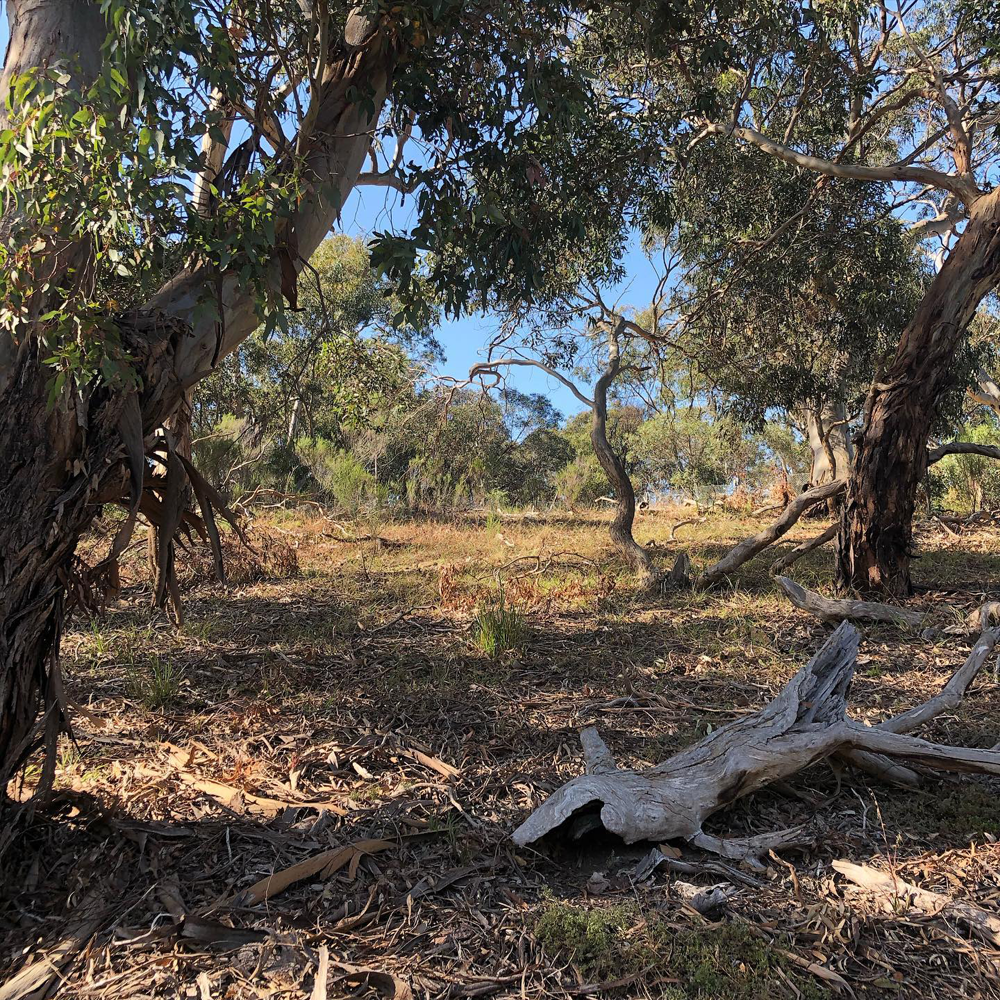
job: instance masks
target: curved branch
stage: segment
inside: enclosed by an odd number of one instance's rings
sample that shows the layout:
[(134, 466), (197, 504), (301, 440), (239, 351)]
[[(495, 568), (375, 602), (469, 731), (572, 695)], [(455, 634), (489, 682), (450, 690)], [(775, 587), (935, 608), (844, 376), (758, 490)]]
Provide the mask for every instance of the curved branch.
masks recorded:
[(835, 522), (826, 529), (819, 535), (796, 546), (784, 554), (772, 563), (769, 569), (770, 575), (775, 575), (785, 569), (808, 552), (820, 547), (830, 541), (837, 535), (840, 525)]
[(727, 124), (709, 123), (703, 126), (702, 134), (730, 135), (754, 145), (762, 151), (787, 163), (829, 176), (853, 179), (889, 182), (914, 182), (928, 184), (934, 187), (953, 192), (970, 208), (983, 194), (969, 179), (921, 166), (896, 163), (883, 166), (870, 166), (859, 164), (844, 164), (799, 152), (774, 140), (751, 128)]
[(950, 454), (970, 454), (1000, 460), (1000, 447), (959, 441), (954, 441), (928, 450), (927, 460), (928, 465), (934, 464)]
[(575, 384), (552, 367), (534, 359), (507, 357), (487, 362), (480, 362), (470, 367), (469, 376), (470, 381), (481, 375), (491, 374), (498, 375), (497, 369), (501, 367), (518, 366), (536, 367), (558, 380), (570, 390), (576, 398), (589, 408), (593, 408), (595, 404), (593, 400), (582, 393)]
[(815, 504), (839, 494), (845, 489), (846, 479), (838, 479), (804, 492), (790, 502), (778, 520), (760, 532), (744, 540), (731, 549), (723, 558), (700, 574), (695, 584), (701, 588), (713, 585), (785, 534), (797, 521), (804, 511)]

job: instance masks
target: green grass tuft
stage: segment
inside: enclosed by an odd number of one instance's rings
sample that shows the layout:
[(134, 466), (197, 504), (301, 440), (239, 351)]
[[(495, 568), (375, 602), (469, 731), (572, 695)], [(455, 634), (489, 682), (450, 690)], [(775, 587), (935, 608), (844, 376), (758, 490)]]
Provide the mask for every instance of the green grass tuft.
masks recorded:
[(184, 673), (183, 668), (172, 662), (162, 660), (158, 655), (148, 660), (130, 665), (126, 674), (126, 693), (152, 711), (169, 706), (177, 699)]
[(501, 590), (496, 601), (487, 607), (479, 609), (475, 618), (476, 640), (477, 644), (490, 658), (497, 658), (508, 652), (520, 651), (526, 646), (528, 632), (524, 613), (507, 603)]

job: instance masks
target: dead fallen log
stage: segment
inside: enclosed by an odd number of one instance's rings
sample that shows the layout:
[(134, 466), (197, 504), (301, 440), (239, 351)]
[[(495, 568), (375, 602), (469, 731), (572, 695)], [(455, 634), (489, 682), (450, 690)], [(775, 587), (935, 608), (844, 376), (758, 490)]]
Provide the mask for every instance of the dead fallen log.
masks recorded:
[(848, 620), (881, 621), (908, 627), (915, 627), (923, 623), (925, 617), (923, 613), (898, 607), (868, 601), (826, 598), (814, 592), (807, 590), (787, 577), (778, 575), (775, 581), (794, 605), (823, 620), (830, 622)]
[(694, 584), (700, 588), (713, 586), (786, 533), (809, 507), (844, 492), (846, 480), (838, 479), (804, 492), (792, 500), (778, 519), (760, 532), (745, 539), (732, 548), (725, 556), (698, 576)]
[(858, 865), (844, 860), (832, 862), (832, 868), (852, 882), (878, 896), (897, 914), (911, 908), (923, 913), (955, 920), (964, 925), (974, 934), (994, 945), (1000, 945), (1000, 915), (991, 913), (969, 902), (953, 899), (945, 895), (917, 887), (892, 875), (867, 866)]
[(775, 575), (786, 569), (800, 558), (809, 552), (824, 545), (835, 537), (839, 529), (839, 523), (834, 523), (819, 535), (794, 547), (774, 561), (769, 568), (770, 575)]
[(845, 709), (861, 634), (845, 621), (770, 703), (756, 713), (733, 721), (655, 767), (642, 771), (618, 769), (609, 751), (594, 729), (586, 730), (583, 739), (588, 773), (568, 781), (530, 814), (512, 836), (523, 847), (565, 827), (577, 836), (599, 826), (628, 842), (682, 839), (729, 857), (743, 853), (748, 860), (774, 847), (776, 833), (721, 843), (702, 832), (705, 820), (732, 802), (774, 782), (788, 778), (818, 760), (836, 754), (864, 754), (873, 761), (906, 768), (916, 764), (933, 769), (1000, 774), (1000, 753), (941, 745), (904, 735), (957, 703), (997, 644), (1000, 631), (988, 630), (981, 635), (969, 657), (937, 696), (875, 728), (848, 719)]

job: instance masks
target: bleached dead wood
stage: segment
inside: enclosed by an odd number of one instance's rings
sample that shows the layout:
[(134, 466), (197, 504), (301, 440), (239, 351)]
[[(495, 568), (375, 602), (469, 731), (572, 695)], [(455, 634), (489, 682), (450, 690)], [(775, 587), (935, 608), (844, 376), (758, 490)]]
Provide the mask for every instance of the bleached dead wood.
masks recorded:
[(735, 546), (720, 560), (700, 574), (696, 580), (696, 586), (703, 588), (714, 585), (785, 534), (808, 508), (843, 492), (846, 480), (838, 479), (804, 492), (791, 501), (777, 520), (760, 532), (745, 539)]
[(814, 656), (764, 709), (721, 727), (696, 744), (645, 771), (619, 770), (596, 730), (588, 730), (584, 738), (589, 772), (566, 783), (530, 814), (513, 835), (518, 845), (532, 844), (566, 824), (578, 835), (599, 826), (629, 842), (683, 839), (729, 857), (762, 853), (791, 832), (725, 841), (704, 834), (702, 824), (710, 816), (737, 799), (794, 774), (819, 759), (837, 754), (904, 770), (915, 764), (933, 769), (1000, 774), (1000, 752), (938, 745), (905, 734), (957, 704), (997, 643), (1000, 632), (988, 629), (979, 639), (965, 663), (934, 698), (873, 728), (846, 717), (846, 704), (860, 637), (853, 625), (843, 621)]
[(858, 865), (845, 860), (839, 860), (832, 863), (833, 868), (852, 882), (882, 898), (897, 914), (901, 909), (915, 909), (924, 913), (957, 920), (979, 937), (995, 945), (1000, 945), (1000, 917), (966, 901), (955, 900), (945, 895), (918, 887), (899, 878), (871, 867)]
[(839, 529), (839, 523), (834, 523), (824, 530), (821, 534), (794, 547), (774, 561), (769, 568), (769, 572), (772, 576), (786, 569), (800, 558), (809, 552), (824, 545), (835, 537)]
[(995, 621), (1000, 621), (1000, 602), (987, 602), (975, 611), (969, 616), (967, 624), (970, 632), (980, 631), (989, 627)]
[(830, 622), (848, 620), (882, 621), (910, 627), (920, 626), (925, 617), (923, 613), (889, 605), (858, 600), (830, 599), (805, 589), (787, 577), (778, 575), (775, 580), (794, 605), (825, 621)]

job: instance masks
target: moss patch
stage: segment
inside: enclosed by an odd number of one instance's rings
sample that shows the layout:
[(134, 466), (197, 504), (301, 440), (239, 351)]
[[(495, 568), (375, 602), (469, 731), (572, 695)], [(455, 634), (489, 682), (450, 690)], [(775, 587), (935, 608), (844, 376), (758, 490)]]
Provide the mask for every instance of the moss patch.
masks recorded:
[(985, 832), (1000, 837), (1000, 797), (996, 792), (973, 781), (966, 781), (949, 789), (942, 788), (933, 792), (917, 793), (902, 799), (888, 799), (879, 805), (890, 835), (898, 830), (921, 836), (941, 835), (951, 839), (981, 839)]
[(569, 959), (590, 982), (609, 982), (636, 975), (657, 985), (663, 1000), (755, 1000), (796, 995), (789, 987), (790, 980), (801, 997), (816, 1000), (829, 995), (813, 981), (805, 981), (783, 955), (745, 927), (736, 923), (701, 929), (677, 929), (656, 914), (643, 914), (637, 906), (624, 904), (590, 909), (552, 900), (545, 905), (536, 925), (536, 936), (548, 953)]

